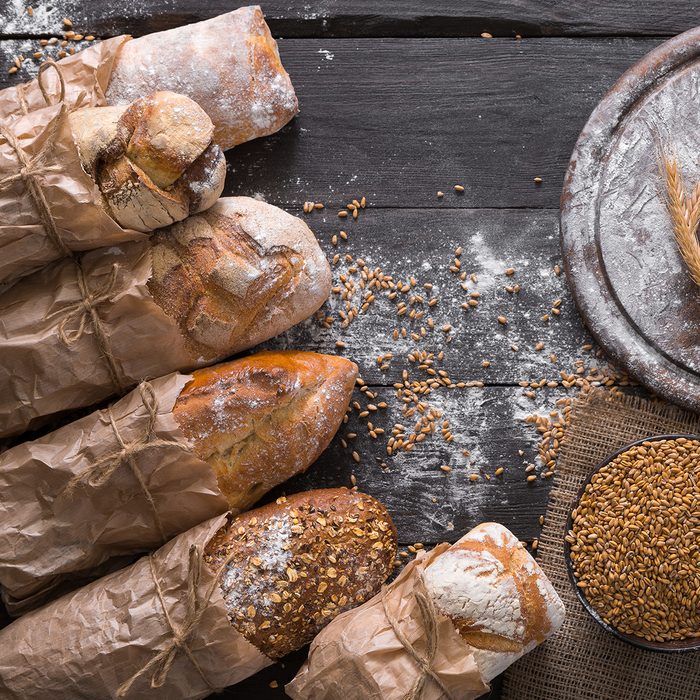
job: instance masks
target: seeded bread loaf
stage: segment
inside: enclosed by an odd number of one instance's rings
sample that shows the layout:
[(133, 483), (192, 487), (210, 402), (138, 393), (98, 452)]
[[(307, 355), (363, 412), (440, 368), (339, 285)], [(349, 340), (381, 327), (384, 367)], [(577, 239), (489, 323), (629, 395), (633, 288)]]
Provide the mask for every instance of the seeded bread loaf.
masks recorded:
[(106, 94), (107, 103), (111, 105), (129, 103), (141, 96), (159, 90), (170, 90), (186, 95), (194, 100), (207, 112), (215, 126), (215, 140), (225, 150), (249, 140), (273, 133), (290, 121), (298, 111), (298, 104), (290, 79), (281, 63), (276, 43), (270, 33), (259, 6), (249, 6), (197, 23), (147, 35), (127, 42), (122, 46), (114, 64)]
[(387, 511), (378, 501), (367, 495), (341, 488), (300, 493), (241, 515), (219, 531), (206, 547), (205, 561), (214, 572), (228, 559), (221, 581), (221, 587), (231, 623), (252, 644), (270, 658), (279, 658), (311, 641), (315, 634), (340, 613), (362, 603), (376, 594), (389, 575), (397, 552), (396, 530)]
[(233, 509), (246, 509), (276, 485), (305, 470), (328, 445), (339, 426), (349, 403), (357, 374), (357, 365), (343, 358), (301, 351), (278, 351), (260, 353), (234, 361), (195, 371), (192, 380), (181, 392), (172, 411), (175, 418), (199, 458), (209, 463), (215, 471), (220, 489)]
[(214, 204), (223, 190), (226, 171), (226, 164), (222, 149), (212, 141), (214, 128), (208, 116), (192, 99), (172, 92), (160, 91), (136, 100), (128, 106), (87, 108), (70, 112), (68, 118), (83, 168), (97, 183), (109, 213), (122, 227), (142, 232), (147, 232), (177, 222)]

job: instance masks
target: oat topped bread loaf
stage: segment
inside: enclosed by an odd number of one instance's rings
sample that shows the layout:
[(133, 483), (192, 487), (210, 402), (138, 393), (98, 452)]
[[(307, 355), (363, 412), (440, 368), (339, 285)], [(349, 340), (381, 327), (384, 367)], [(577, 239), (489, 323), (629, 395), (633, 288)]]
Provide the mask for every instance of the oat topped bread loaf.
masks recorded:
[(198, 457), (210, 464), (215, 471), (220, 489), (233, 509), (248, 508), (271, 488), (305, 469), (316, 460), (329, 443), (340, 425), (349, 403), (357, 374), (357, 366), (345, 358), (300, 351), (268, 351), (193, 372), (193, 378), (180, 393), (173, 409), (174, 416)]
[(212, 570), (217, 570), (228, 559), (220, 584), (231, 622), (253, 645), (271, 658), (279, 658), (311, 641), (316, 633), (340, 613), (364, 602), (376, 594), (390, 574), (397, 551), (396, 530), (385, 507), (370, 496), (343, 488), (300, 493), (239, 516), (227, 527), (221, 529), (206, 547), (205, 560)]

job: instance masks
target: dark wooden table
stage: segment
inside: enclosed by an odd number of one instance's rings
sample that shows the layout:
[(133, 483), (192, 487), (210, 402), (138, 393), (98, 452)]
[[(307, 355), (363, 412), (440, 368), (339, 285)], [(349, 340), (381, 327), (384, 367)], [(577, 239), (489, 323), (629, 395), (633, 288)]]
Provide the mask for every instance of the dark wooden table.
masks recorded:
[[(380, 2), (373, 0), (302, 2), (271, 0), (263, 8), (299, 97), (302, 113), (280, 133), (230, 151), (227, 194), (253, 194), (300, 215), (304, 201), (322, 202), (326, 207), (306, 217), (329, 257), (341, 256), (333, 275), (360, 280), (346, 254), (410, 286), (412, 276), (417, 286), (391, 300), (383, 293), (346, 328), (341, 328), (342, 301), (334, 293), (323, 314), (336, 319), (328, 329), (313, 319), (270, 344), (344, 354), (356, 361), (374, 399), (356, 392), (361, 409), (385, 401), (387, 405), (362, 417), (357, 409), (317, 465), (285, 487), (286, 492), (352, 483), (385, 501), (396, 521), (402, 545), (455, 540), (481, 520), (498, 520), (528, 543), (537, 537), (550, 483), (537, 459), (539, 435), (526, 416), (560, 410), (556, 400), (574, 396), (577, 389), (563, 387), (561, 372), (586, 376), (596, 365), (607, 376), (606, 363), (587, 347), (590, 340), (577, 315), (564, 278), (554, 270), (560, 263), (558, 208), (563, 176), (577, 135), (600, 97), (623, 71), (666, 38), (698, 23), (693, 4), (684, 0), (550, 3), (527, 0), (480, 1), (476, 0)], [(28, 59), (14, 76), (6, 73), (17, 53), (32, 57), (40, 39), (58, 35), (62, 17), (71, 17), (76, 32), (103, 37), (124, 33), (139, 35), (203, 19), (237, 7), (223, 0), (194, 3), (189, 0), (62, 0), (54, 10), (37, 0), (33, 18), (22, 12), (23, 0), (10, 0), (0, 10), (0, 88), (35, 74), (40, 59)], [(407, 370), (411, 381), (429, 380), (431, 375), (406, 356), (423, 351), (435, 354), (433, 370), (447, 372), (453, 382), (483, 382), (483, 386), (435, 389), (424, 401), (449, 420), (450, 443), (439, 430), (410, 451), (388, 457), (386, 449), (392, 426), (399, 421), (410, 430), (418, 417), (404, 418), (393, 386)], [(302, 652), (231, 690), (230, 697), (279, 698), (304, 656)], [(365, 196), (369, 205), (356, 221), (336, 216), (346, 203)], [(418, 320), (399, 315), (399, 302), (426, 315)], [(387, 431), (373, 440), (366, 421)], [(476, 308), (462, 309), (476, 291), (480, 294)], [(520, 383), (543, 381), (552, 385), (534, 390)], [(536, 481), (526, 481), (528, 464), (535, 464)], [(460, 270), (454, 270), (455, 249), (461, 245)], [(383, 370), (378, 356), (394, 354)], [(358, 288), (352, 303), (360, 308), (362, 290)], [(349, 240), (331, 241), (343, 229)], [(519, 285), (517, 294), (504, 289)]]

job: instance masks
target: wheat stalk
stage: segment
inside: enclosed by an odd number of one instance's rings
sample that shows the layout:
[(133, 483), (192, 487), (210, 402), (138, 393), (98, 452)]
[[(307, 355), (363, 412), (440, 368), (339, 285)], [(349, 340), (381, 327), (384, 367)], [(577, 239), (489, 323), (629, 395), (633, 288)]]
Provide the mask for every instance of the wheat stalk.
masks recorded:
[(663, 156), (662, 161), (666, 184), (666, 204), (671, 217), (675, 238), (679, 249), (684, 260), (695, 283), (700, 287), (700, 244), (697, 238), (697, 230), (700, 223), (700, 183), (696, 185), (691, 194), (687, 195), (680, 167), (676, 159)]

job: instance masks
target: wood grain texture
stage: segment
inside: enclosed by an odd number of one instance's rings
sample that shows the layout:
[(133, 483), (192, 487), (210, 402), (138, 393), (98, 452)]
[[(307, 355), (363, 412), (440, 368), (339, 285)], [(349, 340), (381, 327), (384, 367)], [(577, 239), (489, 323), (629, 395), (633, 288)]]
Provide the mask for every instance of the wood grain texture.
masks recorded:
[[(291, 2), (287, 0), (268, 0), (261, 3), (274, 35), (288, 37), (478, 36), (485, 31), (497, 36), (577, 36), (642, 35), (667, 36), (684, 31), (698, 23), (696, 8), (685, 0), (673, 0), (663, 3), (623, 0), (593, 3), (580, 0), (564, 3), (533, 0), (465, 0), (459, 3), (452, 0), (402, 0), (388, 3), (375, 0), (319, 0), (315, 2)], [(150, 0), (116, 3), (109, 0), (96, 0), (88, 4), (82, 0), (62, 0), (55, 9), (35, 8), (34, 16), (29, 22), (21, 10), (25, 4), (20, 0), (10, 0), (0, 12), (1, 25), (0, 36), (23, 34), (50, 34), (60, 30), (61, 17), (70, 17), (79, 29), (102, 37), (123, 33), (139, 35), (209, 18), (240, 6), (227, 0), (209, 0), (205, 3), (194, 3), (189, 0)]]
[[(288, 208), (306, 200), (329, 201), (359, 187), (374, 206), (407, 207), (509, 207), (558, 208), (563, 175), (579, 131), (600, 97), (626, 68), (660, 42), (656, 40), (600, 39), (535, 39), (526, 41), (466, 39), (317, 39), (280, 41), (281, 56), (299, 97), (301, 114), (279, 133), (244, 145), (228, 152), (230, 171), (226, 194), (262, 193), (269, 202)], [(0, 41), (0, 66), (10, 66), (15, 54), (29, 55), (38, 48), (36, 40)], [(29, 58), (20, 72), (12, 76), (0, 69), (0, 89), (34, 73), (39, 63)], [(456, 196), (451, 187), (461, 182), (466, 192)], [(440, 203), (435, 196), (439, 189), (447, 193)], [(532, 180), (536, 176), (544, 179), (539, 185)]]

